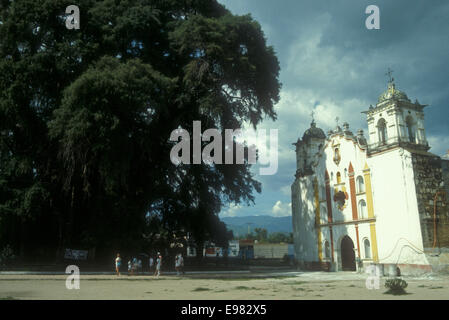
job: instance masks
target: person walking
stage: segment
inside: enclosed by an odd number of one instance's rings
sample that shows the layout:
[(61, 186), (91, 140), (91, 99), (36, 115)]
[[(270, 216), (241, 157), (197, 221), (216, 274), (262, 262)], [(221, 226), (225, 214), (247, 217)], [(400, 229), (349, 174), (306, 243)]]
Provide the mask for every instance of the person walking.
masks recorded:
[(162, 257), (159, 251), (158, 253), (156, 263), (156, 270), (154, 275), (158, 277), (159, 277), (161, 273)]
[(116, 272), (117, 276), (120, 276), (120, 272), (121, 262), (122, 260), (119, 253), (117, 253), (117, 258), (116, 256), (115, 262)]

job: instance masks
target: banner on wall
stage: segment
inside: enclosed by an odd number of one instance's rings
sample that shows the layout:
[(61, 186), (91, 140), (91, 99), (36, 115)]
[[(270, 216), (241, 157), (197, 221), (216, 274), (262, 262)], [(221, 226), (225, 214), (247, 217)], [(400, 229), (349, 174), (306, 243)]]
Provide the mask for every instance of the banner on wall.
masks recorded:
[(88, 255), (88, 251), (86, 250), (85, 250), (66, 249), (65, 248), (65, 253), (64, 257), (65, 259), (74, 260), (87, 260)]

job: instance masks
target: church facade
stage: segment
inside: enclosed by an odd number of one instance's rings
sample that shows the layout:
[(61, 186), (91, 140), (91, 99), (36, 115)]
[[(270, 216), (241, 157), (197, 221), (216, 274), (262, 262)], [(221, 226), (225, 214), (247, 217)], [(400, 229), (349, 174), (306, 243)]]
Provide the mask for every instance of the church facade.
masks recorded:
[(410, 100), (405, 93), (397, 89), (392, 78), (385, 92), (381, 94), (376, 105), (363, 112), (366, 116), (368, 127), (368, 140), (361, 129), (354, 134), (346, 123), (324, 133), (313, 120), (310, 127), (295, 144), (297, 169), (292, 187), (292, 213), (295, 255), (299, 266), (304, 269), (336, 271), (347, 270), (361, 270), (369, 264), (377, 264), (385, 270), (398, 267), (403, 272), (442, 270), (449, 265), (449, 215), (446, 194), (449, 184), (447, 170), (449, 161), (430, 153), (424, 126), (424, 110), (426, 106)]

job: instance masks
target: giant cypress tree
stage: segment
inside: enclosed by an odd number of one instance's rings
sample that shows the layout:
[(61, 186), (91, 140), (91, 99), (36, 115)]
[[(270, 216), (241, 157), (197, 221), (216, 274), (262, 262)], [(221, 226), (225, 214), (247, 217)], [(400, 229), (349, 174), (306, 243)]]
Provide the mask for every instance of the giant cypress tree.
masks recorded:
[[(260, 184), (252, 178), (249, 165), (173, 165), (168, 157), (173, 143), (169, 141), (171, 130), (182, 127), (191, 131), (193, 120), (201, 120), (203, 128), (238, 128), (246, 121), (256, 127), (264, 117), (276, 118), (273, 106), (279, 99), (279, 64), (272, 48), (267, 45), (260, 25), (249, 16), (235, 16), (214, 0), (139, 0), (117, 1), (1, 0), (0, 25), (0, 247), (8, 242), (23, 253), (36, 253), (35, 249), (60, 249), (71, 246), (111, 250), (128, 247), (150, 234), (151, 228), (160, 234), (178, 230), (190, 231), (199, 241), (214, 237), (223, 227), (216, 218), (223, 204), (231, 202), (253, 202), (253, 190), (260, 192)], [(71, 31), (65, 27), (65, 7), (75, 3), (81, 11), (81, 29)]]

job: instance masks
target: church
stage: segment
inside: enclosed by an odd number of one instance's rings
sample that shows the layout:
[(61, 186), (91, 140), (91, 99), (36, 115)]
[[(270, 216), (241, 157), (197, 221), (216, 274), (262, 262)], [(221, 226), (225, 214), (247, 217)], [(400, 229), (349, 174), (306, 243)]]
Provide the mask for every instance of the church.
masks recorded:
[(449, 270), (449, 212), (447, 202), (449, 194), (449, 160), (430, 153), (424, 125), (424, 112), (426, 105), (411, 101), (404, 92), (397, 89), (394, 80), (390, 75), (387, 90), (379, 96), (377, 104), (359, 112), (366, 116), (368, 130), (366, 138), (361, 128), (353, 134), (348, 123), (336, 127), (325, 133), (313, 120), (310, 126), (296, 143), (296, 170), (295, 179), (291, 187), (293, 232), (296, 261), (302, 270), (351, 271), (363, 271), (368, 265), (377, 264), (385, 274), (392, 270), (399, 271), (403, 274), (411, 273), (434, 272)]

